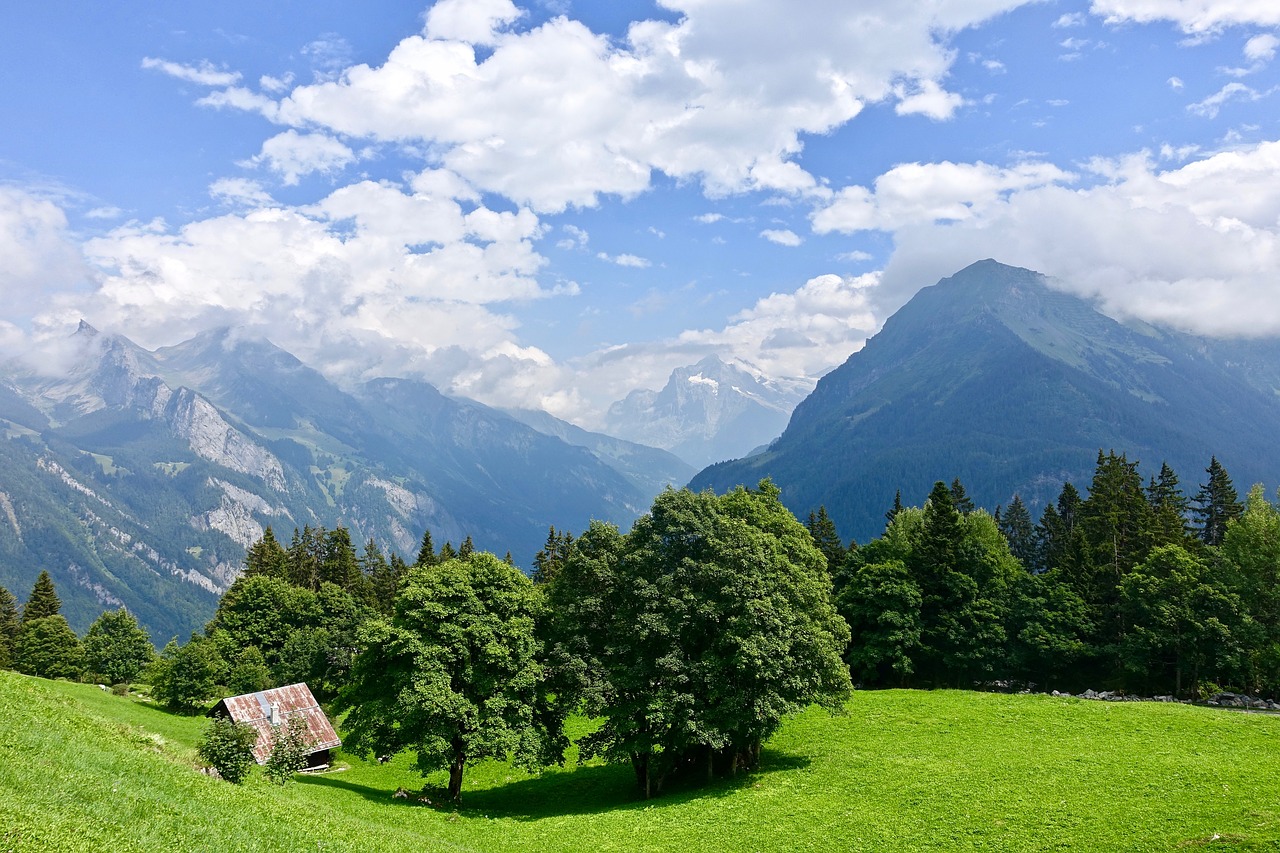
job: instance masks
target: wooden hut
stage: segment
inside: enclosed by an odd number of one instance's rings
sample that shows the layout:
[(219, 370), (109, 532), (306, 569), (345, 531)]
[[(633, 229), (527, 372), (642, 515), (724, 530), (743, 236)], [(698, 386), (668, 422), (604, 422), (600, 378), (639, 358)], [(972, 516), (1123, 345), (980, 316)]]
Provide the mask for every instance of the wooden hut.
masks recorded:
[(276, 727), (285, 728), (293, 717), (301, 717), (306, 722), (306, 741), (308, 745), (308, 769), (322, 769), (330, 764), (330, 750), (340, 746), (341, 742), (327, 717), (304, 682), (263, 691), (225, 698), (217, 703), (207, 716), (229, 716), (234, 722), (253, 726), (257, 732), (257, 740), (253, 749), (254, 758), (259, 765), (264, 765), (271, 752), (273, 734)]

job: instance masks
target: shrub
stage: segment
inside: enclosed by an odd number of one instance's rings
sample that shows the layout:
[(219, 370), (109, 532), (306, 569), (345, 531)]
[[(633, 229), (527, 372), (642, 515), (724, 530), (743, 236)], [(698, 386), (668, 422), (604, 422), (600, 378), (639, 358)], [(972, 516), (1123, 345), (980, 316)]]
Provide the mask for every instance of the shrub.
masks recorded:
[(201, 759), (216, 770), (224, 780), (238, 785), (248, 774), (254, 763), (253, 750), (257, 737), (256, 730), (250, 726), (238, 724), (226, 717), (216, 717), (197, 746), (197, 752)]
[(264, 771), (269, 779), (277, 784), (284, 785), (296, 773), (307, 767), (307, 725), (305, 719), (298, 715), (289, 719), (286, 725), (274, 727), (272, 749), (264, 767)]

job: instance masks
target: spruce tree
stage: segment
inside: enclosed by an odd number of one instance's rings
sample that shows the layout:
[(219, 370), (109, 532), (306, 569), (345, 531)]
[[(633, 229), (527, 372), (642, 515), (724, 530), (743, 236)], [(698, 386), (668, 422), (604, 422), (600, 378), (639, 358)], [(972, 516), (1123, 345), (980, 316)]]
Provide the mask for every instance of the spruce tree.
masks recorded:
[(424, 532), (418, 554), (413, 565), (420, 566), (428, 566), (437, 564), (437, 559), (430, 530), (429, 529)]
[(903, 509), (901, 490), (899, 488), (895, 494), (894, 502), (891, 508), (885, 514), (886, 528), (890, 525), (896, 517)]
[(9, 669), (13, 667), (13, 656), (21, 624), (19, 619), (16, 599), (5, 587), (0, 587), (0, 669)]
[(1003, 517), (997, 519), (997, 524), (1008, 542), (1011, 552), (1029, 572), (1038, 569), (1038, 560), (1036, 534), (1030, 515), (1019, 495), (1015, 494)]
[(358, 592), (363, 577), (355, 550), (350, 538), (349, 530), (340, 526), (324, 534), (321, 549), (321, 559), (318, 577), (320, 583), (328, 582), (350, 592)]
[(811, 511), (805, 525), (819, 551), (826, 557), (829, 571), (833, 574), (840, 569), (847, 551), (839, 535), (833, 520), (829, 516), (824, 505), (820, 505), (816, 514)]
[(1192, 510), (1199, 520), (1198, 531), (1199, 537), (1206, 545), (1217, 546), (1222, 543), (1229, 521), (1239, 517), (1243, 509), (1233, 484), (1225, 469), (1214, 456), (1206, 472), (1209, 477), (1208, 483), (1202, 485), (1195, 499), (1196, 507)]
[(471, 535), (467, 535), (464, 539), (459, 549), (458, 558), (465, 560), (469, 558), (474, 552), (474, 546)]
[(1161, 467), (1158, 477), (1151, 478), (1147, 490), (1148, 500), (1152, 509), (1154, 546), (1169, 545), (1182, 545), (1186, 543), (1188, 530), (1187, 518), (1189, 510), (1189, 502), (1181, 489), (1177, 475), (1166, 461)]
[(61, 602), (55, 591), (54, 585), (47, 571), (41, 571), (30, 595), (23, 608), (22, 621), (24, 625), (36, 619), (55, 616), (60, 612)]
[(286, 575), (287, 553), (276, 538), (272, 528), (268, 526), (260, 539), (251, 546), (246, 553), (244, 575), (251, 577), (260, 574), (282, 577)]
[(437, 563), (443, 563), (449, 560), (456, 559), (459, 555), (448, 539), (441, 548), (437, 558)]
[(963, 515), (967, 515), (975, 510), (975, 505), (967, 493), (959, 478), (954, 478), (951, 484), (950, 489), (952, 497), (952, 502), (957, 512)]
[(292, 541), (287, 551), (286, 565), (288, 580), (292, 585), (312, 590), (318, 589), (322, 539), (324, 535), (323, 527), (317, 530), (305, 525), (301, 532), (295, 529)]
[(370, 539), (366, 544), (363, 557), (361, 559), (361, 568), (367, 581), (370, 595), (370, 603), (380, 614), (389, 615), (393, 611), (394, 601), (397, 590), (397, 582), (391, 566), (374, 540)]

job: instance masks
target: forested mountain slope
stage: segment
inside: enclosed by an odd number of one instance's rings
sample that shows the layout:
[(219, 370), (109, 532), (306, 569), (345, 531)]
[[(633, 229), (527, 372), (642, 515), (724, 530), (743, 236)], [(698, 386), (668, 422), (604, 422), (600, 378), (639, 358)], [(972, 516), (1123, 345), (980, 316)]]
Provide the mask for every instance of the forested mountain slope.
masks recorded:
[(1273, 341), (1214, 341), (1139, 324), (1124, 325), (1098, 312), (1089, 302), (1051, 288), (1040, 274), (983, 260), (917, 293), (863, 348), (824, 378), (797, 408), (784, 434), (763, 454), (709, 467), (692, 480), (691, 487), (725, 489), (771, 476), (782, 489), (785, 503), (800, 516), (824, 504), (843, 535), (862, 541), (879, 534), (898, 488), (908, 504), (922, 502), (934, 481), (960, 478), (979, 505), (1007, 504), (1017, 492), (1034, 512), (1056, 497), (1064, 480), (1086, 485), (1100, 448), (1121, 450), (1152, 474), (1167, 460), (1193, 492), (1214, 453), (1239, 484), (1280, 482), (1280, 456), (1274, 439), (1280, 432), (1280, 347)]
[(582, 530), (593, 517), (629, 524), (657, 492), (648, 471), (621, 472), (586, 449), (544, 434), (495, 409), (440, 393), (426, 382), (380, 378), (345, 391), (270, 342), (223, 328), (151, 354), (121, 336), (99, 333), (84, 324), (70, 340), (65, 365), (8, 365), (0, 381), (0, 544), (0, 583), (23, 599), (41, 569), (50, 571), (65, 602), (64, 613), (80, 632), (105, 608), (127, 605), (160, 643), (203, 625), (240, 566), (245, 550), (271, 524), (286, 543), (295, 526), (348, 526), (358, 548), (368, 539), (412, 557), (425, 528), (441, 543), (471, 535), (477, 545), (529, 565), (551, 524)]

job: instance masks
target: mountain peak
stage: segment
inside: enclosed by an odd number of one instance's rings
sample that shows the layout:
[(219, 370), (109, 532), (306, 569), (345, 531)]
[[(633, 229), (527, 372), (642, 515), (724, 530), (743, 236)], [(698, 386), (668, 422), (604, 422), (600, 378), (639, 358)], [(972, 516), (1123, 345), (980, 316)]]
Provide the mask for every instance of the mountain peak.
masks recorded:
[(94, 337), (99, 334), (98, 330), (83, 319), (80, 319), (76, 330), (73, 334), (75, 336)]

